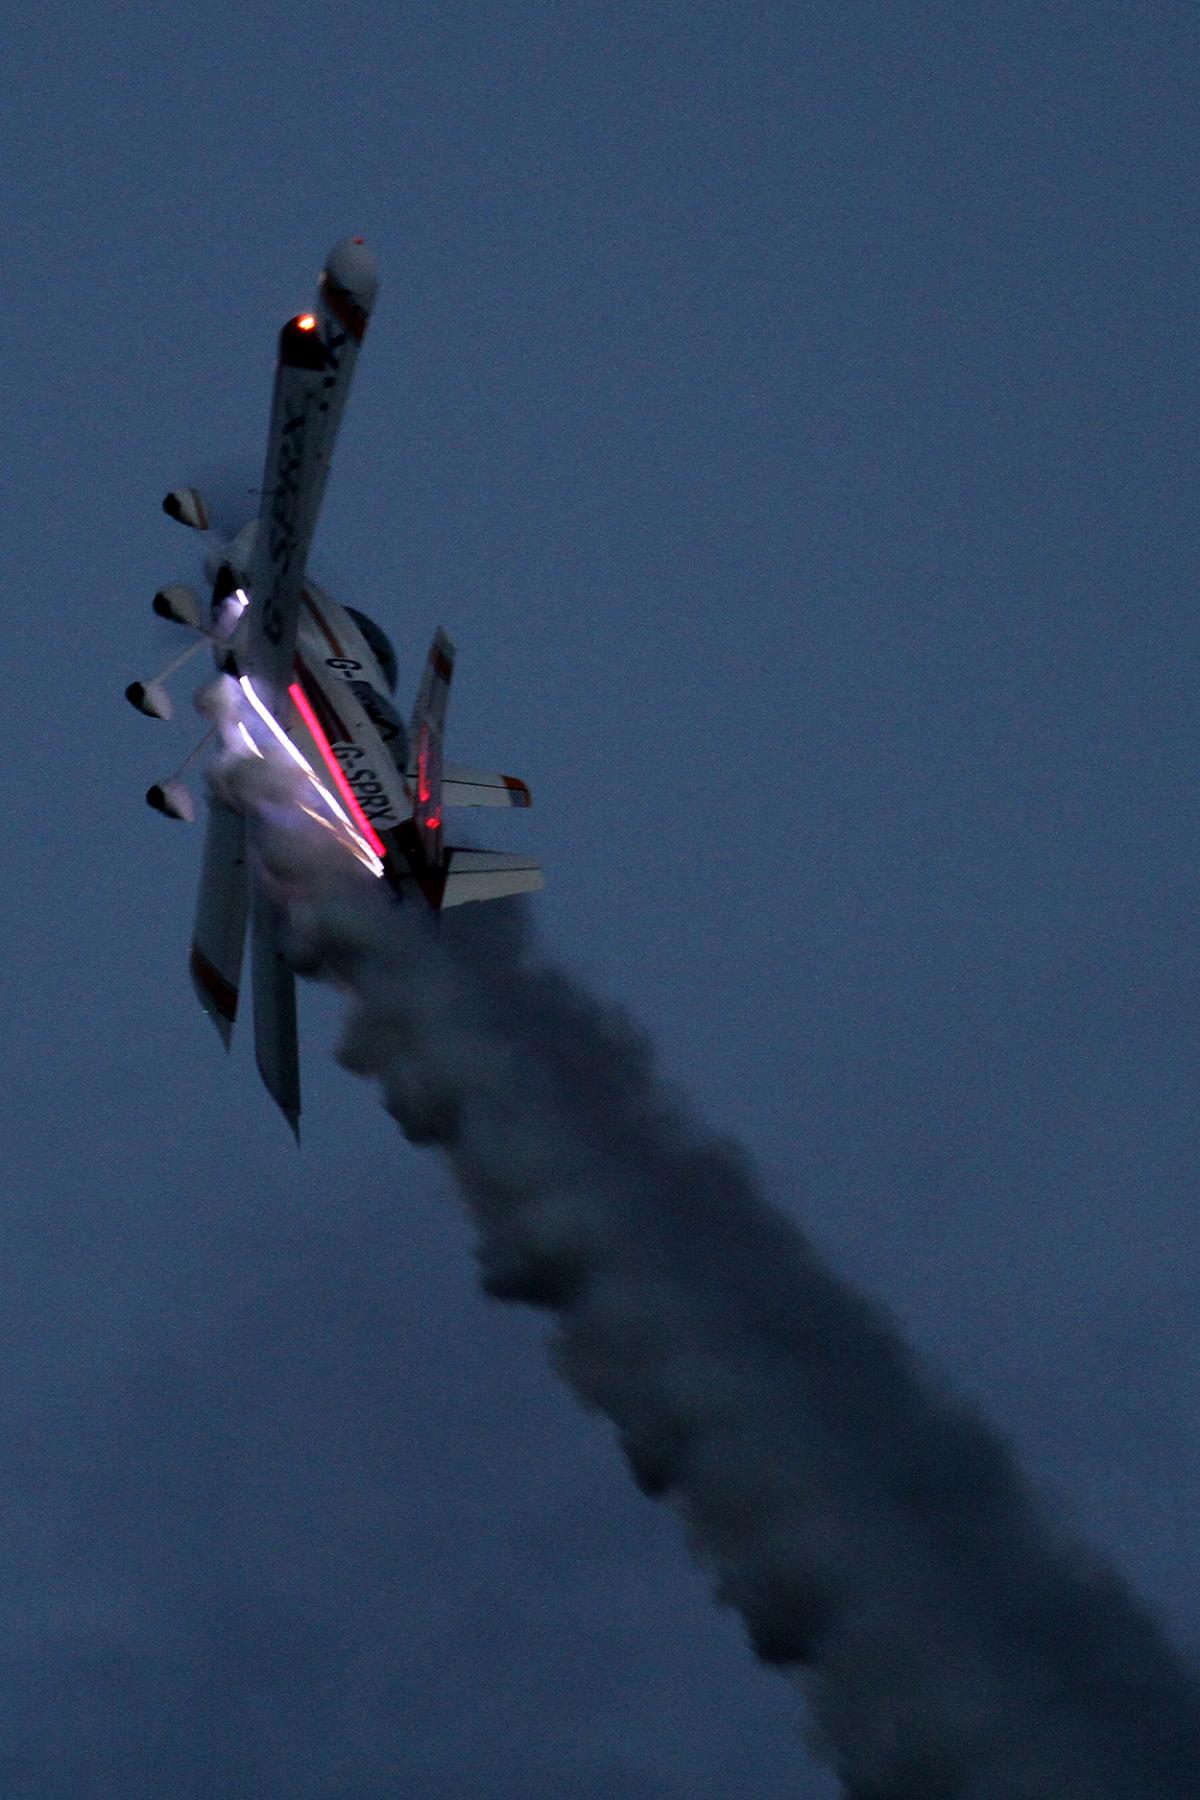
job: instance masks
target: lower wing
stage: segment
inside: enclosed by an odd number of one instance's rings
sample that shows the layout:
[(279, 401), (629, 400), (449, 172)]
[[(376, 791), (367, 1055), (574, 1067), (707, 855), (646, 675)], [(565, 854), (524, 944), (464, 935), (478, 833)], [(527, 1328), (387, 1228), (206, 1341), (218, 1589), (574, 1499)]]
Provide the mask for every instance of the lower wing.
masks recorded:
[(228, 1048), (238, 1005), (240, 976), (249, 900), (249, 874), (247, 866), (246, 819), (213, 796), (210, 803), (189, 967), (197, 996)]

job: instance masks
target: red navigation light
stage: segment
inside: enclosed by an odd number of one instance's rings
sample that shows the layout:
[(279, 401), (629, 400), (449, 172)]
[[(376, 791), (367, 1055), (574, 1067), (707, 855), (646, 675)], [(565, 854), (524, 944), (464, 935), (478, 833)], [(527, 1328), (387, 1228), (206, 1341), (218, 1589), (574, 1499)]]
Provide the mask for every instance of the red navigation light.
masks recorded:
[(429, 756), (429, 730), (427, 725), (421, 724), (418, 754), (418, 768), (417, 785), (418, 801), (421, 806), (427, 805), (431, 798), (431, 789), (428, 770)]
[(315, 316), (309, 313), (297, 317), (296, 324), (299, 329), (306, 332), (315, 330), (317, 322)]

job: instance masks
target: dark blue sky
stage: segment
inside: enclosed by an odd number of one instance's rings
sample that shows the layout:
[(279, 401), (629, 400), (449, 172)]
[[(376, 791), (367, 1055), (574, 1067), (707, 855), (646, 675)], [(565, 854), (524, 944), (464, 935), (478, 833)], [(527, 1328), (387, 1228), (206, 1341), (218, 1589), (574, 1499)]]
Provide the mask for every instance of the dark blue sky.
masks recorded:
[(408, 688), (435, 623), (459, 643), (451, 754), (527, 775), (537, 808), (503, 834), (548, 867), (538, 911), (548, 949), (637, 1013), (700, 1114), (747, 1145), (776, 1197), (1011, 1437), (1053, 1505), (1107, 1551), (1190, 1651), (1200, 1642), (1197, 1412), (1196, 503), (1196, 11), (1174, 4), (451, 5), (41, 8), (6, 26), (11, 445), (5, 533), (11, 777), (2, 915), (8, 944), (3, 1339), (6, 1521), (0, 1540), (0, 1768), (11, 1795), (596, 1796), (826, 1796), (788, 1689), (752, 1666), (736, 1622), (713, 1609), (670, 1520), (635, 1494), (602, 1425), (578, 1415), (543, 1363), (540, 1322), (483, 1303), (440, 1164), (415, 1151), (329, 1056), (337, 1008), (309, 995), (305, 1149), (298, 1157), (254, 1080), (245, 1042), (226, 1064), (186, 985), (185, 950), (200, 840), (154, 818), (140, 794), (184, 752), (188, 728), (139, 721), (119, 695), (172, 647), (148, 609), (156, 585), (193, 574), (191, 542), (158, 511), (164, 488), (226, 463), (257, 479), (276, 330), (343, 232), (367, 234), (383, 279), (316, 546), (317, 575), (392, 631)]

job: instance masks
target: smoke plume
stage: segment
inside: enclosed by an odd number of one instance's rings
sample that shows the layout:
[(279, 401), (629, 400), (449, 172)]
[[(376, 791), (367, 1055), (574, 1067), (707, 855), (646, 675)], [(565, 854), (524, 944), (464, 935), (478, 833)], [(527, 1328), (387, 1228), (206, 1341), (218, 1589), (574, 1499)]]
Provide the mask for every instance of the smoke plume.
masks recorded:
[(880, 1311), (826, 1268), (797, 1229), (763, 1199), (739, 1149), (707, 1136), (656, 1076), (649, 1047), (629, 1019), (532, 954), (522, 911), (512, 904), (448, 918), (439, 934), (411, 911), (331, 887), (296, 910), (297, 962), (307, 973), (337, 982), (350, 998), (341, 1061), (381, 1084), (384, 1102), (411, 1140), (441, 1147), (476, 1225), (483, 1284), (492, 1295), (546, 1308), (554, 1315), (553, 1359), (584, 1405), (611, 1418), (638, 1485), (676, 1509), (696, 1557), (713, 1572), (718, 1598), (739, 1610), (758, 1656), (795, 1674), (809, 1700), (816, 1745), (854, 1800), (1189, 1800), (1200, 1792), (1200, 1704), (1191, 1677), (1156, 1625), (1110, 1569), (1041, 1516), (1006, 1448), (970, 1409), (939, 1391)]

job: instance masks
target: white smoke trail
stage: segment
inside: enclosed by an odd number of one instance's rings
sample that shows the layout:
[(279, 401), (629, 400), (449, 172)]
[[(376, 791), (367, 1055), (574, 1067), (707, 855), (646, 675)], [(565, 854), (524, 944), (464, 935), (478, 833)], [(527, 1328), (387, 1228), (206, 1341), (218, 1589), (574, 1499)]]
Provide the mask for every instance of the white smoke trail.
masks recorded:
[(610, 1416), (639, 1485), (676, 1507), (698, 1559), (715, 1571), (718, 1597), (739, 1609), (758, 1655), (796, 1669), (816, 1719), (816, 1745), (855, 1800), (1188, 1800), (1200, 1794), (1200, 1704), (1189, 1673), (1118, 1577), (1040, 1518), (1006, 1449), (972, 1412), (938, 1393), (879, 1311), (823, 1267), (801, 1235), (761, 1198), (738, 1150), (705, 1137), (653, 1074), (649, 1049), (624, 1015), (595, 1001), (565, 974), (531, 960), (518, 910), (488, 907), (436, 934), (411, 913), (329, 885), (296, 912), (298, 962), (306, 972), (339, 982), (351, 999), (341, 1061), (381, 1083), (385, 1102), (410, 1138), (442, 1147), (477, 1226), (484, 1285), (492, 1294), (549, 1308), (556, 1316), (555, 1361), (583, 1403)]

